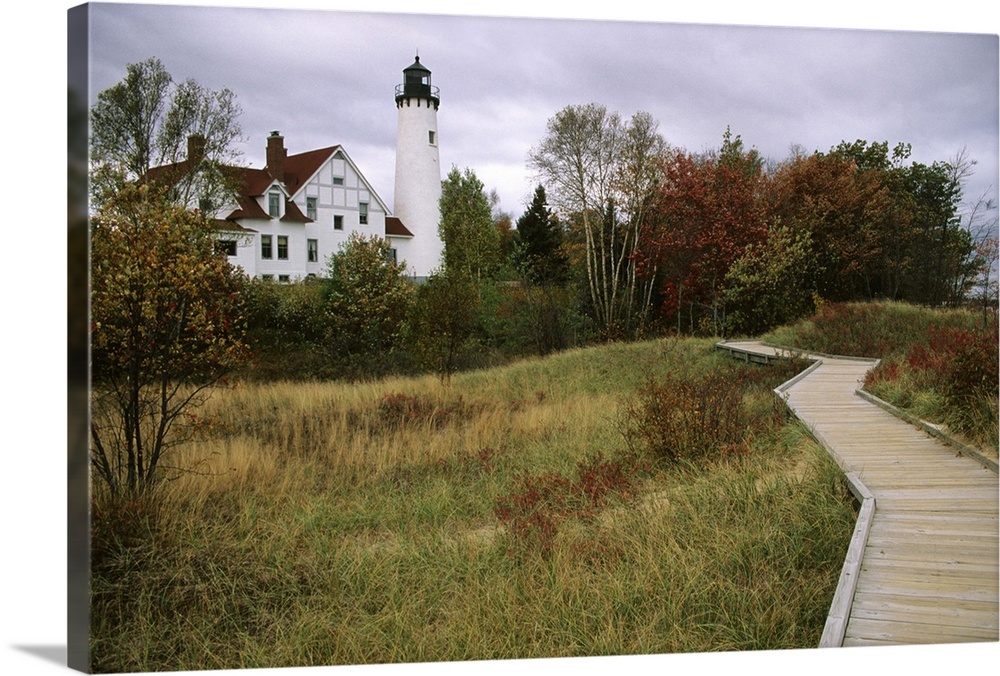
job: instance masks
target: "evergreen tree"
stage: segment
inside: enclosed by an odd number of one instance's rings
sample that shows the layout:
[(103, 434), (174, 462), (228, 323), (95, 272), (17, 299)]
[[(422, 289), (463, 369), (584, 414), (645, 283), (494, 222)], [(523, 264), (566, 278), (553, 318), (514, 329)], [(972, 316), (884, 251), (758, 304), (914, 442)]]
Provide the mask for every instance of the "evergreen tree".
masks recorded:
[(548, 206), (544, 187), (539, 185), (536, 189), (530, 208), (517, 220), (518, 245), (514, 253), (515, 266), (527, 277), (530, 282), (543, 285), (551, 283), (560, 284), (566, 280), (568, 272), (568, 262), (563, 246), (563, 233), (560, 223)]

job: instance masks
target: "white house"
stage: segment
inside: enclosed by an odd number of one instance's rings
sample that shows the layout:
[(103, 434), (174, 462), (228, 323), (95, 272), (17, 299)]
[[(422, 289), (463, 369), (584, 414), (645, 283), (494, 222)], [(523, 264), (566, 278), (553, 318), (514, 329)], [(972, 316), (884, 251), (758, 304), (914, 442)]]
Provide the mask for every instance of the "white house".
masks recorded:
[[(404, 83), (395, 88), (398, 111), (396, 175), (396, 207), (400, 216), (394, 215), (341, 145), (288, 155), (283, 136), (276, 130), (267, 137), (265, 168), (230, 168), (241, 187), (233, 202), (213, 212), (219, 231), (220, 246), (225, 249), (232, 262), (252, 277), (285, 281), (324, 276), (328, 260), (352, 232), (388, 238), (396, 259), (407, 262), (407, 274), (423, 279), (440, 265), (443, 246), (438, 235), (439, 207), (441, 188), (436, 115), (439, 102), (437, 88), (430, 87), (430, 72), (417, 61), (404, 70)], [(188, 142), (188, 157), (184, 162), (150, 170), (149, 180), (168, 179), (197, 167), (204, 145), (194, 136)]]
[(352, 232), (385, 237), (392, 242), (411, 239), (412, 235), (399, 221), (391, 216), (388, 208), (341, 146), (333, 146), (288, 156), (281, 134), (273, 131), (267, 140), (267, 166), (263, 169), (246, 169), (243, 173), (243, 189), (237, 203), (215, 214), (220, 224), (220, 239), (226, 242), (232, 261), (253, 277), (287, 281), (323, 275), (328, 260)]

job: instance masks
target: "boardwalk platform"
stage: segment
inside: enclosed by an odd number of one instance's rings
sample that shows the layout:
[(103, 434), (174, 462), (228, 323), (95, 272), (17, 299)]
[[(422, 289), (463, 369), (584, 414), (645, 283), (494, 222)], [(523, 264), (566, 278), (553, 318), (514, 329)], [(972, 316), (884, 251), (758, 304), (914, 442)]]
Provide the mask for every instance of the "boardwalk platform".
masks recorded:
[[(995, 469), (957, 453), (956, 449), (855, 394), (876, 361), (807, 354), (799, 355), (814, 362), (805, 375), (788, 382), (777, 391), (844, 471), (863, 506), (820, 646), (905, 645), (998, 641), (998, 601), (1000, 597), (1000, 551), (998, 535), (998, 478)], [(749, 361), (766, 361), (788, 355), (781, 350), (756, 342), (724, 342), (717, 346)]]

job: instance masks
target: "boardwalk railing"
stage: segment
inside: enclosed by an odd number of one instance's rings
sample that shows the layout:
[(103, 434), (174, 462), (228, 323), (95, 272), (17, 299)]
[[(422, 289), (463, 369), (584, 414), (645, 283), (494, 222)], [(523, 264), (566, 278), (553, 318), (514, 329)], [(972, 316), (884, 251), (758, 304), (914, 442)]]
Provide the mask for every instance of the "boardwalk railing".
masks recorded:
[[(842, 647), (866, 547), (875, 510), (875, 498), (856, 473), (846, 471), (836, 455), (814, 428), (800, 418), (812, 434), (843, 470), (850, 491), (860, 505), (859, 513), (820, 641), (819, 647)], [(774, 360), (801, 357), (812, 362), (808, 367), (774, 389), (774, 393), (787, 404), (787, 390), (807, 377), (823, 363), (821, 358), (837, 358), (831, 355), (807, 355), (791, 349), (775, 347), (775, 356), (765, 355), (724, 342), (716, 343), (717, 349), (726, 350), (736, 358), (749, 362), (767, 364)]]
[(861, 505), (858, 517), (841, 573), (820, 641), (819, 647), (842, 647), (862, 564), (875, 511), (875, 498), (855, 473), (849, 473), (845, 475), (852, 493)]

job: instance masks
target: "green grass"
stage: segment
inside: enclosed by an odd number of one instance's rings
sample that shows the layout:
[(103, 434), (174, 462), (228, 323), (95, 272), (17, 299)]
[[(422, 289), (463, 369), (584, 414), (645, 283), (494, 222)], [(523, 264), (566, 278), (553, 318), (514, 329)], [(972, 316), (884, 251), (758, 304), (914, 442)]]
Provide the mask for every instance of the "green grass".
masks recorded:
[[(853, 505), (835, 465), (795, 422), (777, 422), (756, 434), (746, 455), (709, 455), (697, 462), (675, 463), (631, 449), (621, 430), (621, 412), (649, 378), (681, 373), (692, 376), (734, 368), (757, 369), (780, 381), (779, 369), (737, 364), (712, 348), (712, 341), (672, 340), (589, 348), (456, 376), (447, 388), (434, 378), (395, 379), (365, 384), (242, 384), (216, 394), (200, 412), (204, 437), (177, 450), (170, 464), (199, 470), (171, 475), (149, 502), (130, 506), (127, 519), (116, 521), (100, 491), (95, 498), (99, 528), (93, 565), (92, 668), (100, 672), (240, 668), (798, 648), (817, 646), (853, 525)], [(599, 455), (630, 469), (628, 490), (613, 490), (586, 509), (570, 509), (560, 519), (550, 548), (518, 540), (498, 517), (497, 505), (531, 478), (553, 473), (576, 487), (584, 465)], [(770, 398), (752, 394), (748, 406), (771, 406)]]

